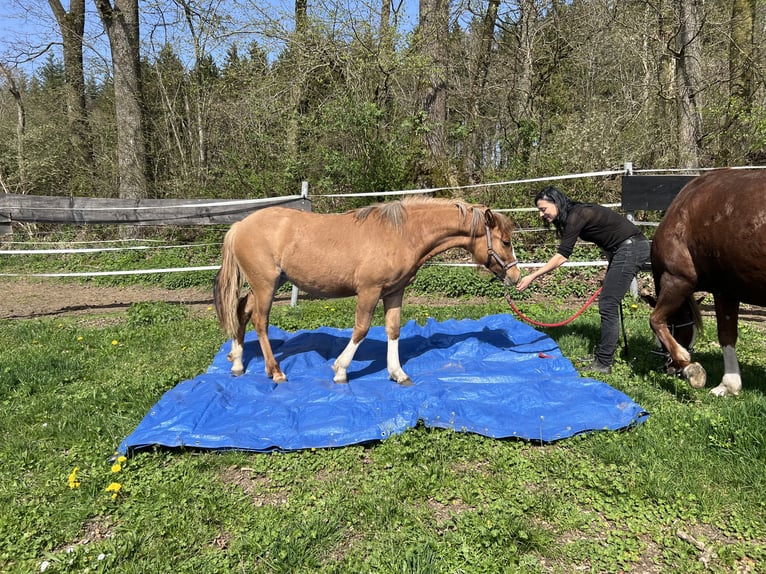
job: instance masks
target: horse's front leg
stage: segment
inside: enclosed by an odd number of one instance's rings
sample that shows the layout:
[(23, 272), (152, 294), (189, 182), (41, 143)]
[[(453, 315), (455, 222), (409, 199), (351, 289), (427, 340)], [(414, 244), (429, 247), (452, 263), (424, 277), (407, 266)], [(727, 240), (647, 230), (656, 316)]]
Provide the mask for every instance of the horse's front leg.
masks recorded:
[(403, 291), (383, 298), (385, 317), (385, 327), (387, 335), (387, 367), (390, 379), (395, 381), (399, 384), (405, 386), (412, 385), (412, 381), (402, 368), (400, 362), (398, 346), (400, 335), (401, 310), (403, 295)]
[(380, 291), (375, 291), (371, 293), (359, 293), (357, 299), (357, 306), (355, 316), (355, 322), (351, 339), (343, 351), (336, 359), (332, 367), (335, 373), (333, 380), (336, 383), (343, 384), (348, 382), (347, 377), (347, 370), (359, 346), (366, 336), (369, 331), (374, 311), (380, 296)]
[(672, 288), (663, 282), (663, 286), (653, 311), (650, 316), (650, 325), (658, 340), (670, 356), (670, 364), (668, 368), (668, 373), (675, 373), (680, 372), (688, 381), (693, 388), (701, 388), (705, 386), (706, 380), (706, 373), (703, 367), (698, 363), (692, 363), (689, 351), (677, 342), (670, 332), (667, 324), (670, 316), (683, 304), (687, 290), (681, 290), (679, 294), (667, 295), (672, 291), (678, 294), (678, 287)]
[(742, 384), (736, 350), (739, 302), (720, 296), (714, 296), (715, 308), (717, 322), (718, 340), (721, 347), (724, 361), (724, 373), (721, 383), (710, 391), (715, 396), (737, 396), (741, 390)]

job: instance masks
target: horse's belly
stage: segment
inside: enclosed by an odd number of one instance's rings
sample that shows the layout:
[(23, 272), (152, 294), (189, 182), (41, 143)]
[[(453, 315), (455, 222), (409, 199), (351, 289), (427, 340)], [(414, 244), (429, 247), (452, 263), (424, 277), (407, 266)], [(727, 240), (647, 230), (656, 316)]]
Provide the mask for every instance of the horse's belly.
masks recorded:
[[(730, 299), (753, 305), (766, 306), (766, 272), (762, 273), (755, 271), (753, 264), (744, 264), (738, 267), (707, 265), (704, 271), (698, 275), (698, 290), (723, 295)], [(766, 261), (766, 257), (762, 260)]]

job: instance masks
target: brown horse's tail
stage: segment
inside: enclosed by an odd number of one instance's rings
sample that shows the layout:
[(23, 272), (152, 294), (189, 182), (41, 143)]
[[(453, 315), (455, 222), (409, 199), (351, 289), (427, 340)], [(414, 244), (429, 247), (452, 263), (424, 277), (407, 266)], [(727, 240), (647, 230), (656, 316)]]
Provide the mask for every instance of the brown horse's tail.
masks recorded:
[(693, 295), (687, 298), (688, 303), (692, 317), (692, 320), (699, 333), (701, 332), (703, 325), (703, 320), (700, 305), (702, 298), (696, 300)]
[(232, 338), (236, 336), (239, 328), (238, 310), (239, 296), (243, 281), (241, 270), (235, 256), (232, 243), (238, 227), (236, 222), (225, 235), (222, 250), (222, 264), (215, 278), (213, 295), (215, 309), (220, 326), (226, 335)]

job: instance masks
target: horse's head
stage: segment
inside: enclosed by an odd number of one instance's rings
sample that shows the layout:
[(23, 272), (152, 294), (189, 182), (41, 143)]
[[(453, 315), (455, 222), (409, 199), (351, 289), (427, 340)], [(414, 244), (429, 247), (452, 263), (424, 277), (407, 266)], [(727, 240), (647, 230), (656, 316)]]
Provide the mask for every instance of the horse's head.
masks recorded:
[(521, 275), (513, 246), (511, 240), (513, 229), (513, 222), (507, 217), (501, 214), (496, 214), (487, 208), (484, 212), (484, 223), (486, 232), (487, 252), (486, 266), (504, 285), (509, 286), (517, 283)]

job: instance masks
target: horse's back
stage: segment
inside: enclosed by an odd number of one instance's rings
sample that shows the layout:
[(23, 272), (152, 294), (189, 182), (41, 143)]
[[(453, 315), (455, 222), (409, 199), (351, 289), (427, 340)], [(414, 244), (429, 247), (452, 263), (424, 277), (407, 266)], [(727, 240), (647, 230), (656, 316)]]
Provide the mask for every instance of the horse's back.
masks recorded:
[(729, 294), (741, 301), (761, 305), (766, 304), (766, 192), (766, 173), (759, 170), (739, 170), (725, 169), (714, 171), (696, 178), (687, 184), (670, 205), (657, 229), (653, 240), (652, 267), (655, 274), (669, 273), (695, 279), (698, 291)]

